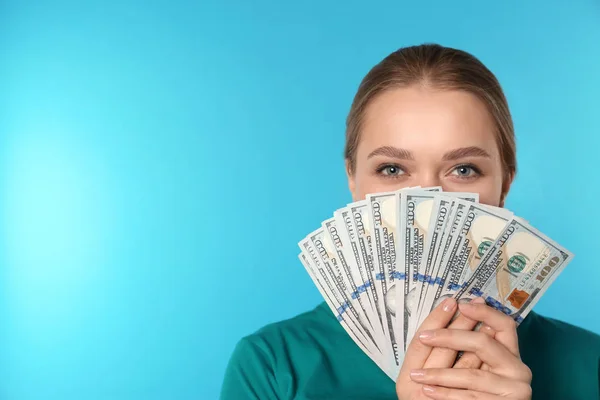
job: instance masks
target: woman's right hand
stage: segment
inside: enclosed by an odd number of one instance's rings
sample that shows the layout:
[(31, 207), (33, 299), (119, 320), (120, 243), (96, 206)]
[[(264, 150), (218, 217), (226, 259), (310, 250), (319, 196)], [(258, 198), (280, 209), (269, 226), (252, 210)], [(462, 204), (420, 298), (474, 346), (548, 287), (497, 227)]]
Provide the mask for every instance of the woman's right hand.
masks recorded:
[[(480, 368), (481, 362), (474, 353), (465, 353), (455, 365), (457, 352), (447, 348), (433, 348), (422, 343), (419, 339), (419, 333), (426, 330), (435, 330), (444, 328), (466, 330), (470, 331), (476, 326), (477, 322), (461, 314), (448, 326), (457, 310), (457, 302), (452, 298), (448, 298), (433, 310), (421, 325), (407, 349), (403, 364), (396, 382), (396, 391), (399, 400), (420, 400), (431, 399), (423, 394), (422, 385), (412, 380), (410, 374), (412, 370), (431, 368)], [(491, 336), (496, 333), (485, 325), (481, 331)], [(480, 303), (483, 299), (475, 299), (474, 303)]]

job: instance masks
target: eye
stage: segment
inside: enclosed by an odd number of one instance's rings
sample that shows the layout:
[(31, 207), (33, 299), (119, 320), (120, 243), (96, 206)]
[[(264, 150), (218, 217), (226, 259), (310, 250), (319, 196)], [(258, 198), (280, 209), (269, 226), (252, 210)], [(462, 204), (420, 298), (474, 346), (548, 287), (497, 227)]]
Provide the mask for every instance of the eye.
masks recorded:
[(464, 164), (455, 167), (452, 172), (452, 175), (459, 177), (457, 178), (466, 179), (473, 178), (478, 176), (482, 174), (481, 173), (479, 169), (473, 165), (468, 164)]
[(396, 177), (405, 174), (404, 170), (399, 166), (394, 164), (387, 164), (379, 167), (377, 170), (378, 173), (383, 175), (386, 177)]

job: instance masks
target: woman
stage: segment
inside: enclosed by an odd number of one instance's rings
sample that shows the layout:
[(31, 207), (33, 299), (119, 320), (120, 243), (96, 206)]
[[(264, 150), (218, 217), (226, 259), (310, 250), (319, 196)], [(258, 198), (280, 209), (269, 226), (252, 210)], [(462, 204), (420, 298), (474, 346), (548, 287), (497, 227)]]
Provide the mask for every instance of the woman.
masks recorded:
[[(270, 325), (240, 341), (228, 365), (221, 395), (222, 399), (487, 399), (592, 399), (600, 397), (600, 337), (585, 330), (531, 313), (517, 329), (511, 318), (481, 303), (459, 305), (449, 298), (434, 310), (423, 323), (409, 346), (395, 385), (351, 340), (324, 303), (313, 310), (291, 319)], [(482, 203), (502, 207), (516, 172), (515, 140), (512, 120), (504, 94), (496, 78), (479, 60), (465, 52), (436, 45), (420, 45), (401, 49), (391, 54), (370, 71), (360, 85), (347, 119), (345, 158), (349, 188), (355, 202), (369, 193), (390, 191), (411, 186), (442, 186), (444, 191), (478, 192)], [(477, 322), (483, 322), (482, 330), (472, 331)], [(448, 325), (458, 308), (461, 316)], [(465, 354), (456, 361), (457, 351)]]

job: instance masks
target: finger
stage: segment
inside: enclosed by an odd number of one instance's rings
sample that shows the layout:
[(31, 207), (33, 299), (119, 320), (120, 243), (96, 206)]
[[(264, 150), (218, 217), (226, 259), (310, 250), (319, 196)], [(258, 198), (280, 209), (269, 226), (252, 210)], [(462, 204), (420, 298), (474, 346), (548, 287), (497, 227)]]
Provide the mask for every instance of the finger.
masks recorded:
[(410, 370), (423, 367), (431, 352), (431, 347), (425, 344), (419, 340), (419, 334), (425, 330), (433, 330), (446, 327), (457, 310), (457, 305), (456, 300), (452, 298), (448, 298), (434, 309), (422, 323), (408, 347), (406, 353), (402, 368)]
[[(425, 363), (424, 368), (450, 368), (456, 362), (457, 351), (447, 348), (436, 347), (431, 350), (431, 353)], [(467, 317), (462, 314), (458, 313), (459, 314), (448, 327), (448, 329), (454, 329), (471, 331), (476, 325), (477, 321)], [(479, 298), (475, 300), (483, 302), (483, 299), (479, 300)]]
[(452, 330), (448, 329), (437, 329), (439, 330), (421, 332), (419, 336), (420, 340), (426, 345), (434, 347), (444, 347), (460, 351), (474, 352), (483, 362), (489, 365), (495, 372), (507, 377), (511, 377), (520, 380), (525, 377), (525, 365), (503, 345), (493, 338), (481, 332)]
[(435, 399), (454, 400), (471, 400), (475, 399), (480, 400), (500, 400), (500, 397), (495, 395), (486, 393), (460, 389), (451, 389), (443, 387), (424, 385), (422, 388), (422, 392), (429, 398)]
[(415, 382), (426, 385), (437, 386), (441, 386), (449, 388), (469, 390), (504, 396), (515, 392), (520, 393), (529, 385), (524, 382), (516, 382), (513, 380), (502, 377), (491, 372), (474, 369), (452, 369), (444, 368), (442, 369), (424, 369), (411, 371), (410, 378)]
[[(482, 362), (476, 354), (471, 352), (466, 352), (457, 360), (453, 366), (453, 368), (461, 369), (468, 368), (477, 369), (482, 368)], [(480, 327), (479, 331), (493, 338), (495, 337), (495, 332), (492, 328), (485, 324)]]
[(484, 304), (478, 304), (472, 302), (468, 303), (461, 303), (459, 306), (460, 312), (468, 317), (484, 323), (490, 326), (496, 333), (494, 338), (508, 348), (514, 355), (519, 356), (518, 336), (516, 330), (516, 322), (509, 316), (491, 307)]

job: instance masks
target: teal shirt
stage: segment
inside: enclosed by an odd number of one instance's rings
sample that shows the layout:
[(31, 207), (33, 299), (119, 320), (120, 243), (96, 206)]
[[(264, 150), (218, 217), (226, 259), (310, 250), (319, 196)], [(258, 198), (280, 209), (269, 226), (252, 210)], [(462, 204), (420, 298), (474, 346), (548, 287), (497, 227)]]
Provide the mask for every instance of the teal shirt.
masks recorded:
[[(221, 394), (222, 400), (265, 399), (333, 400), (338, 399), (397, 399), (394, 382), (377, 367), (353, 342), (335, 318), (326, 304), (322, 303), (313, 310), (284, 321), (268, 325), (257, 332), (244, 338), (237, 344), (227, 368)], [(600, 336), (568, 324), (540, 316), (532, 311), (518, 328), (519, 342), (522, 360), (533, 372), (533, 399), (577, 399), (588, 400), (600, 398)]]

